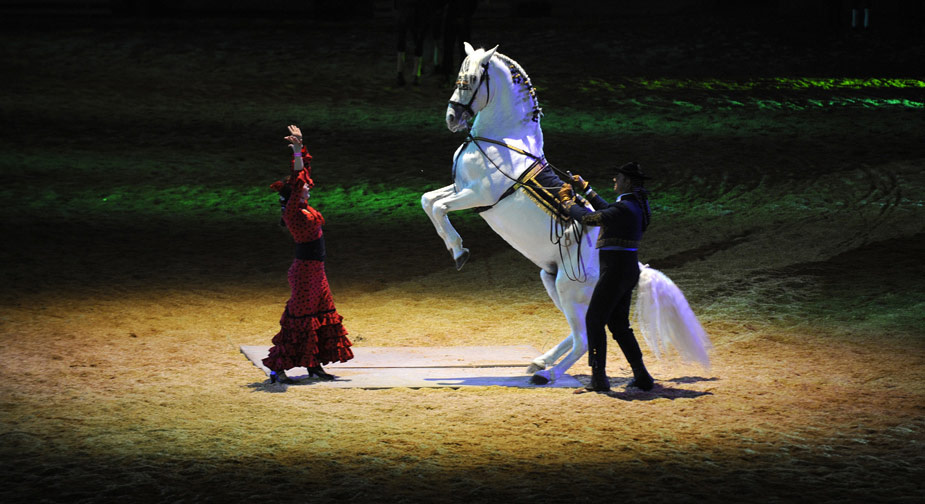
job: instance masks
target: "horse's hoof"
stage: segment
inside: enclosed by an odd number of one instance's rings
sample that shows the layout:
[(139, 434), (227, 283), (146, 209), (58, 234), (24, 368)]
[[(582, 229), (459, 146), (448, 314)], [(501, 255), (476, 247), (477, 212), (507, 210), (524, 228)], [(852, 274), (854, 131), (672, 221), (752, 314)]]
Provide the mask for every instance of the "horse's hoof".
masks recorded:
[(547, 378), (539, 374), (534, 374), (530, 379), (530, 383), (536, 385), (543, 385), (548, 384), (550, 380)]
[(455, 257), (455, 264), (457, 271), (461, 270), (461, 269), (468, 259), (470, 254), (469, 249), (463, 248), (461, 254), (457, 257)]
[(533, 374), (539, 371), (546, 369), (546, 365), (544, 361), (537, 359), (531, 362), (526, 371), (526, 374)]

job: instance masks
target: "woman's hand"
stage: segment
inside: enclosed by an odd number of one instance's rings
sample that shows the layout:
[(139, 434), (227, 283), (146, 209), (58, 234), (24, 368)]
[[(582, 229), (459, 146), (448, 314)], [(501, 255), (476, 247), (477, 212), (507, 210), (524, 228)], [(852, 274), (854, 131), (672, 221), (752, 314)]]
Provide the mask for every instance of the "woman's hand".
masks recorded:
[(303, 140), (302, 139), (302, 134), (300, 128), (295, 125), (289, 125), (288, 128), (290, 134), (283, 138), (289, 142), (294, 153), (301, 152)]
[(297, 172), (302, 170), (304, 167), (302, 156), (302, 135), (300, 129), (295, 125), (289, 125), (288, 128), (290, 134), (283, 138), (291, 143), (289, 145), (293, 152), (294, 161), (293, 159), (292, 169)]

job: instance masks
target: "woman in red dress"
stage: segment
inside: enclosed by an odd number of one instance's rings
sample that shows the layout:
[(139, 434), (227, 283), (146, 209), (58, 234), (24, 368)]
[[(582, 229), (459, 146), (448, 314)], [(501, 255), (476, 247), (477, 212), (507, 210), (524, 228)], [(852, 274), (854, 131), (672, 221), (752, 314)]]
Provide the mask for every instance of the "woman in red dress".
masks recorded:
[(273, 346), (263, 364), (271, 370), (270, 382), (295, 383), (284, 373), (288, 368), (306, 367), (310, 375), (329, 381), (336, 378), (323, 370), (322, 365), (331, 362), (345, 362), (352, 358), (351, 343), (342, 324), (342, 318), (336, 310), (324, 269), (325, 250), (322, 229), (324, 222), (323, 215), (307, 203), (313, 183), (311, 176), (311, 157), (303, 145), (300, 129), (294, 125), (289, 125), (290, 136), (285, 137), (293, 151), (290, 174), (287, 180), (274, 183), (271, 187), (279, 192), (282, 208), (282, 220), (296, 243), (295, 258), (287, 274), (292, 293), (280, 320), (281, 329), (272, 340)]

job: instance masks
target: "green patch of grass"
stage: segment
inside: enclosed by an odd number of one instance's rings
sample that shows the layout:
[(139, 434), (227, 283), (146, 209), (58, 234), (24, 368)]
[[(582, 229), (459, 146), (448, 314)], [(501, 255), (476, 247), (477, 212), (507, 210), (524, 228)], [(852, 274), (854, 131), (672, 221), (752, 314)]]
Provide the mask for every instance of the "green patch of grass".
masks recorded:
[(919, 335), (925, 325), (925, 292), (921, 292), (913, 288), (892, 292), (882, 293), (872, 299), (864, 299), (853, 295), (849, 289), (831, 293), (824, 298), (819, 298), (808, 301), (803, 311), (832, 325), (853, 327), (857, 329), (872, 331), (878, 330), (902, 332)]
[[(28, 192), (9, 187), (0, 191), (4, 203), (0, 209), (4, 218), (35, 216), (89, 219), (112, 222), (152, 218), (167, 220), (208, 220), (243, 219), (257, 221), (272, 219), (280, 212), (276, 195), (265, 187), (205, 185), (201, 184), (157, 185), (150, 183), (103, 185), (91, 188), (58, 186), (52, 185)], [(691, 184), (682, 189), (674, 188), (655, 192), (651, 202), (652, 208), (663, 220), (682, 215), (685, 219), (719, 217), (741, 212), (778, 218), (815, 212), (822, 213), (830, 211), (837, 202), (827, 202), (812, 198), (812, 188), (796, 194), (751, 193), (747, 198), (733, 196), (740, 192), (738, 187), (720, 188), (726, 195), (714, 197), (712, 189)], [(324, 212), (349, 220), (406, 222), (424, 217), (419, 201), (423, 193), (435, 189), (437, 185), (403, 186), (366, 182), (348, 185), (327, 185), (313, 189), (310, 203)], [(472, 218), (473, 212), (454, 212), (452, 218)], [(612, 189), (601, 190), (602, 197), (613, 199)]]
[(704, 90), (715, 91), (792, 90), (809, 90), (813, 89), (828, 90), (918, 89), (925, 88), (925, 80), (910, 78), (860, 78), (838, 77), (819, 78), (807, 77), (773, 77), (735, 80), (711, 78), (682, 79), (678, 78), (651, 78), (637, 77), (611, 82), (600, 79), (588, 79), (584, 89), (594, 89), (609, 92), (630, 88), (639, 88), (652, 91), (663, 90)]
[[(0, 211), (5, 219), (41, 218), (91, 220), (101, 223), (137, 222), (141, 220), (220, 222), (227, 220), (266, 222), (278, 217), (280, 209), (277, 196), (267, 189), (250, 187), (218, 187), (202, 185), (155, 186), (151, 185), (120, 185), (100, 188), (71, 190), (65, 193), (53, 187), (45, 188), (28, 194), (8, 189), (0, 191), (0, 196), (5, 202)], [(310, 203), (326, 214), (336, 215), (338, 220), (349, 222), (364, 221), (372, 225), (377, 220), (399, 222), (427, 219), (420, 206), (421, 194), (435, 187), (397, 187), (380, 184), (363, 183), (349, 186), (331, 186), (313, 189)], [(476, 218), (474, 214), (461, 212), (453, 218), (468, 219)]]

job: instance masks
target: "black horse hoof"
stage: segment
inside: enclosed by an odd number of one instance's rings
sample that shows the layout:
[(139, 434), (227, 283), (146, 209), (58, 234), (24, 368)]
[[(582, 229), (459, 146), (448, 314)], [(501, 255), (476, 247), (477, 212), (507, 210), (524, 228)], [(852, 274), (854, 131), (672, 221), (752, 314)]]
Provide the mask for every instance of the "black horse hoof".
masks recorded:
[(464, 248), (462, 253), (459, 257), (455, 258), (455, 265), (458, 272), (467, 261), (470, 255), (469, 250)]
[(547, 378), (543, 376), (538, 374), (533, 374), (530, 379), (530, 383), (536, 385), (543, 385), (548, 384), (550, 380)]

